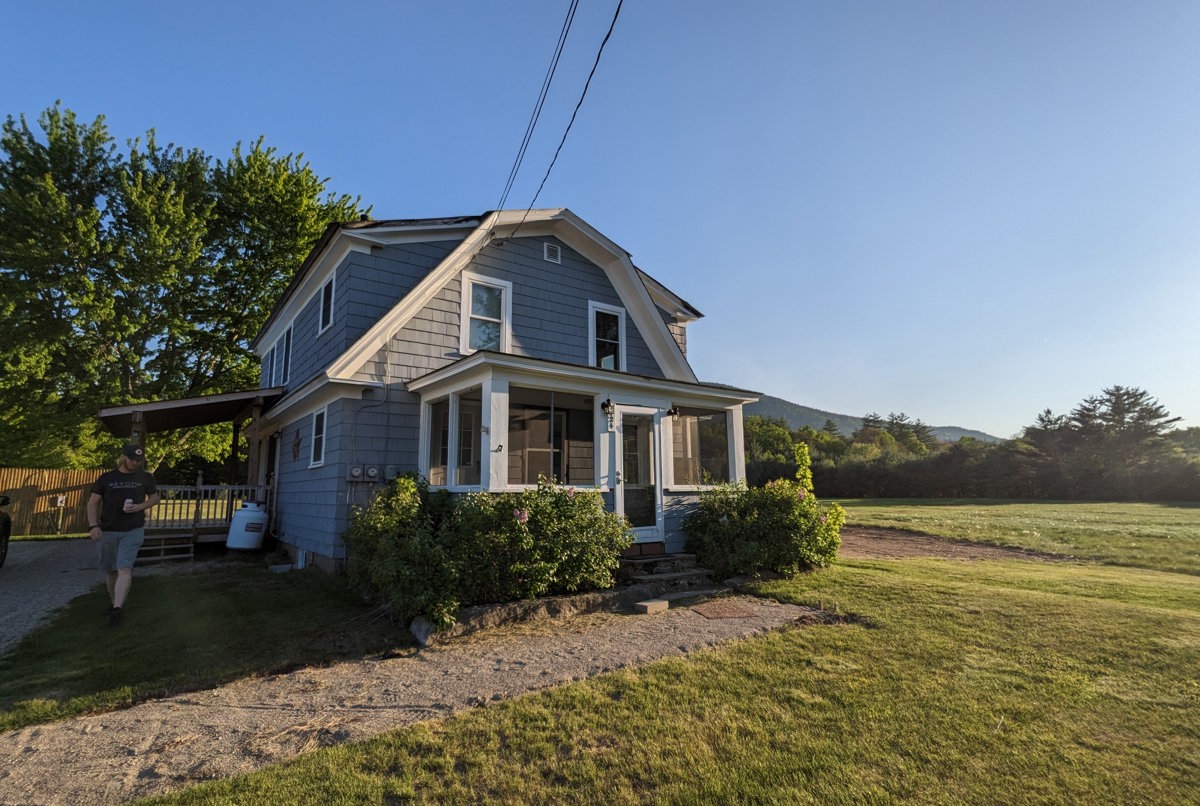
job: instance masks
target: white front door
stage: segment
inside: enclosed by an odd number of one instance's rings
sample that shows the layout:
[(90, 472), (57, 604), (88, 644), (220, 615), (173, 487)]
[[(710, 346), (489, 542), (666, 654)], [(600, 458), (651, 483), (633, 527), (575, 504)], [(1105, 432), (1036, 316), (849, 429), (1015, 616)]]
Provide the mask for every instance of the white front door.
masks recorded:
[(663, 520), (660, 447), (660, 415), (658, 409), (630, 406), (618, 407), (613, 451), (616, 471), (615, 499), (616, 513), (625, 515), (637, 542), (663, 541)]

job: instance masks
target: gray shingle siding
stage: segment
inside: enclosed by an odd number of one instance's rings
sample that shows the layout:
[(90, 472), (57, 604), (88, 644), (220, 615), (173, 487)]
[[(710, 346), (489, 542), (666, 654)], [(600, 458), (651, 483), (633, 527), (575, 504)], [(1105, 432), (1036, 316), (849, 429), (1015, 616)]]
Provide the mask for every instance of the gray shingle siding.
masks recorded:
[(665, 491), (663, 495), (665, 543), (665, 550), (669, 553), (686, 551), (687, 536), (683, 529), (683, 520), (698, 508), (699, 502), (699, 494), (691, 492), (677, 492)]

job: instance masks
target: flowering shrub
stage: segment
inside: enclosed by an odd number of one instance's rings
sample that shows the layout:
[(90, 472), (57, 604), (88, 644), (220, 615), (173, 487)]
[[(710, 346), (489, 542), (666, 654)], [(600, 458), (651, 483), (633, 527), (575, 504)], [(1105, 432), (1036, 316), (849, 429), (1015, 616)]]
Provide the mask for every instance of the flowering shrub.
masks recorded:
[(396, 479), (389, 487), (374, 497), (367, 507), (353, 511), (348, 529), (343, 536), (347, 549), (347, 575), (351, 585), (381, 602), (399, 619), (406, 621), (425, 613), (436, 624), (451, 624), (459, 604), (457, 600), (454, 564), (446, 548), (437, 537), (430, 514), (431, 503), (426, 484), (413, 477), (405, 476)]
[(624, 519), (605, 510), (599, 492), (565, 489), (543, 480), (536, 489), (512, 493), (473, 493), (450, 500), (443, 494), (430, 495), (424, 482), (406, 476), (378, 494), (367, 508), (355, 511), (345, 536), (348, 552), (347, 572), (352, 584), (386, 604), (403, 621), (424, 613), (440, 628), (450, 627), (459, 606), (502, 602), (581, 590), (609, 588), (614, 584), (620, 553), (632, 542)]
[(754, 574), (763, 569), (791, 575), (807, 568), (827, 566), (835, 559), (840, 542), (839, 533), (845, 519), (844, 510), (837, 504), (822, 506), (813, 493), (806, 461), (802, 461), (798, 479), (772, 481), (761, 487), (749, 488), (743, 483), (722, 485), (701, 493), (699, 508), (685, 520), (684, 528), (689, 538), (689, 550), (696, 554), (698, 563), (721, 576)]

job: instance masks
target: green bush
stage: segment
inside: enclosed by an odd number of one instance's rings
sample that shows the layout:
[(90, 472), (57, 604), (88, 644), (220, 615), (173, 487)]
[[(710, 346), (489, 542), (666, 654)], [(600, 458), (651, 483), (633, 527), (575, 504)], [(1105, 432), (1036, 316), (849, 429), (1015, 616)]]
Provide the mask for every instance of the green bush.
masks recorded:
[(743, 484), (726, 484), (701, 493), (699, 508), (685, 520), (684, 527), (689, 539), (689, 550), (696, 554), (698, 563), (720, 576), (753, 575), (764, 569), (788, 575), (810, 568), (827, 566), (835, 559), (840, 542), (839, 531), (845, 520), (844, 510), (837, 504), (821, 506), (809, 485), (800, 480), (777, 480), (760, 487), (747, 487)]
[(375, 497), (367, 508), (354, 512), (345, 536), (348, 554), (347, 571), (352, 585), (386, 604), (397, 617), (405, 620), (424, 613), (441, 629), (451, 626), (457, 607), (533, 598), (545, 595), (613, 587), (620, 554), (632, 542), (624, 519), (604, 510), (600, 493), (559, 487), (545, 480), (537, 488), (514, 493), (473, 493), (451, 499), (446, 493), (429, 494), (424, 482), (404, 477)]
[(347, 576), (351, 585), (384, 605), (398, 619), (406, 621), (424, 613), (437, 625), (449, 626), (459, 605), (454, 563), (436, 533), (429, 513), (432, 503), (425, 483), (411, 476), (400, 477), (372, 499), (367, 508), (354, 510), (343, 538), (347, 548)]

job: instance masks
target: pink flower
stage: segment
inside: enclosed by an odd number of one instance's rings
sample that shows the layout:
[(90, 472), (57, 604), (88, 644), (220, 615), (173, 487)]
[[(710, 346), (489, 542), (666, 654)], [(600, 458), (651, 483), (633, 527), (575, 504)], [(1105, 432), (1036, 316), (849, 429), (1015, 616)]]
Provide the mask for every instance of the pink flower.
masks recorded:
[(827, 515), (823, 514), (822, 514), (820, 518), (820, 522), (823, 524), (827, 523), (828, 517)]
[(803, 500), (806, 496), (806, 492), (804, 488), (800, 488), (797, 494), (797, 500)]
[(567, 488), (566, 494), (569, 499), (573, 499), (575, 495), (576, 491), (574, 487)]
[(523, 523), (527, 522), (529, 515), (528, 510), (514, 509), (513, 513), (514, 517), (518, 522)]

